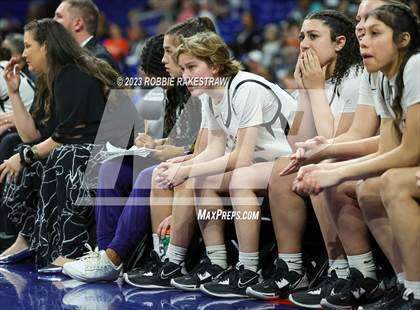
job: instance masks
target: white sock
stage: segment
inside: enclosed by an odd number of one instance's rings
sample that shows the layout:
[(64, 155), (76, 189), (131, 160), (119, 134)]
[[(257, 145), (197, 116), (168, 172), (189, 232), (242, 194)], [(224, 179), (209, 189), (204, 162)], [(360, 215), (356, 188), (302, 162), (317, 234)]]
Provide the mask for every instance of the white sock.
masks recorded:
[(364, 277), (368, 277), (377, 280), (376, 272), (376, 268), (372, 253), (371, 251), (364, 254), (349, 256), (350, 255), (347, 256), (348, 262), (350, 268), (354, 268), (361, 272), (362, 273)]
[(406, 288), (411, 290), (412, 291), (414, 295), (414, 299), (419, 300), (420, 300), (420, 281), (409, 281), (405, 280), (405, 286)]
[(333, 270), (335, 271), (338, 278), (345, 279), (348, 277), (349, 273), (349, 268), (348, 261), (345, 259), (329, 259), (329, 264), (328, 275), (330, 275)]
[(404, 284), (405, 282), (405, 277), (403, 272), (399, 273), (395, 276), (397, 276), (397, 283), (400, 284)]
[(251, 270), (252, 271), (257, 272), (258, 268), (259, 260), (259, 252), (248, 253), (240, 252), (239, 253), (239, 263), (243, 264), (245, 269)]
[(303, 274), (303, 266), (302, 253), (288, 254), (278, 253), (278, 257), (284, 261), (285, 261), (288, 267), (289, 271), (294, 271), (300, 274)]
[(206, 246), (206, 252), (212, 264), (218, 265), (224, 269), (228, 268), (227, 267), (227, 253), (225, 244), (220, 245)]
[(173, 245), (174, 244), (169, 243), (166, 253), (166, 258), (168, 258), (170, 262), (180, 265), (184, 262), (186, 253), (187, 252), (187, 248), (185, 248)]
[(158, 234), (154, 234), (156, 233), (152, 234), (153, 242), (153, 250), (157, 253), (158, 253), (159, 256), (163, 255), (165, 253), (161, 253), (160, 241), (159, 238)]

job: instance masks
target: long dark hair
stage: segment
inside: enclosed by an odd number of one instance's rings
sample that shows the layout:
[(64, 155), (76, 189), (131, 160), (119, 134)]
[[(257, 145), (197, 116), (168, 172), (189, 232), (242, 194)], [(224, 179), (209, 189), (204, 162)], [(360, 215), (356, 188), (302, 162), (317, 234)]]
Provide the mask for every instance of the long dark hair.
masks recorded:
[(305, 17), (305, 20), (314, 19), (322, 21), (330, 30), (331, 36), (331, 40), (335, 41), (338, 36), (343, 36), (346, 38), (346, 42), (343, 48), (338, 53), (336, 62), (333, 74), (331, 78), (331, 82), (337, 85), (341, 83), (342, 79), (348, 76), (351, 68), (355, 66), (358, 70), (362, 68), (362, 58), (359, 52), (359, 44), (355, 32), (355, 25), (352, 20), (342, 13), (334, 10), (327, 10), (323, 11), (311, 13)]
[(107, 97), (111, 88), (117, 88), (116, 82), (118, 74), (109, 64), (102, 60), (95, 57), (78, 45), (78, 44), (68, 31), (59, 23), (52, 19), (43, 19), (38, 21), (32, 21), (25, 26), (24, 30), (31, 33), (35, 41), (42, 45), (46, 44), (47, 54), (47, 62), (48, 68), (46, 73), (41, 75), (37, 80), (36, 95), (36, 99), (33, 114), (36, 115), (42, 106), (45, 110), (45, 118), (44, 122), (50, 119), (53, 109), (53, 84), (61, 69), (68, 64), (73, 64), (78, 66), (80, 70), (92, 76), (100, 81), (102, 85), (104, 96)]
[(403, 111), (402, 112), (401, 102), (404, 86), (403, 75), (405, 67), (410, 57), (420, 52), (420, 23), (419, 19), (408, 6), (404, 5), (392, 4), (394, 5), (384, 5), (372, 11), (368, 14), (368, 17), (375, 17), (393, 30), (393, 40), (395, 44), (398, 44), (402, 34), (405, 33), (409, 33), (411, 38), (409, 44), (400, 53), (400, 63), (395, 82), (395, 97), (392, 103), (392, 108), (396, 117), (395, 122), (398, 127), (402, 117)]

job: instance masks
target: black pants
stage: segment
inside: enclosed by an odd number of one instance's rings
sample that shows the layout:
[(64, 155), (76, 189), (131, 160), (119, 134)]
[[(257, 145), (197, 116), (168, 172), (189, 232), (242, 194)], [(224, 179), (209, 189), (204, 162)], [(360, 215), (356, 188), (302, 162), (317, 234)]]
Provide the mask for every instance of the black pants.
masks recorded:
[[(5, 249), (9, 247), (14, 241), (17, 234), (17, 231), (15, 227), (8, 218), (8, 210), (5, 208), (0, 208), (0, 252)], [(0, 163), (14, 155), (16, 146), (23, 142), (15, 131), (10, 131), (0, 136)], [(4, 184), (0, 184), (0, 201), (2, 201), (3, 190), (4, 188)]]

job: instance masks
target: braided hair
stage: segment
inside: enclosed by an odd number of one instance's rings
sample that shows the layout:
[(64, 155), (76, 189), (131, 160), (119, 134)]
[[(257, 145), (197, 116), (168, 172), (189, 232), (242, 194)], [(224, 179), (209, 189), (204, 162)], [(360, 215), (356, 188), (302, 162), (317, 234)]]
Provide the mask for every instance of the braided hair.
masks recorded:
[(335, 41), (338, 36), (342, 36), (346, 37), (346, 41), (345, 45), (338, 53), (336, 63), (333, 74), (331, 78), (331, 83), (338, 85), (341, 83), (342, 79), (348, 76), (352, 67), (355, 66), (358, 70), (362, 68), (362, 58), (359, 52), (359, 44), (354, 30), (356, 26), (352, 20), (342, 13), (334, 10), (326, 10), (323, 11), (311, 13), (305, 17), (305, 20), (314, 19), (322, 21), (330, 30), (331, 36), (331, 40)]
[(160, 77), (169, 77), (169, 75), (165, 69), (164, 65), (162, 63), (163, 54), (164, 54), (163, 46), (164, 34), (159, 34), (149, 38), (145, 43), (142, 50), (140, 57), (141, 68), (146, 74), (155, 76)]
[(395, 81), (395, 97), (392, 103), (392, 108), (396, 117), (394, 121), (398, 126), (401, 120), (403, 113), (401, 105), (401, 101), (403, 93), (404, 85), (403, 76), (405, 67), (410, 57), (420, 52), (420, 22), (418, 17), (414, 13), (409, 6), (398, 4), (394, 4), (390, 5), (385, 5), (378, 8), (369, 13), (367, 17), (375, 17), (393, 30), (393, 39), (394, 43), (398, 43), (403, 33), (410, 33), (410, 41), (407, 47), (400, 52), (400, 66)]

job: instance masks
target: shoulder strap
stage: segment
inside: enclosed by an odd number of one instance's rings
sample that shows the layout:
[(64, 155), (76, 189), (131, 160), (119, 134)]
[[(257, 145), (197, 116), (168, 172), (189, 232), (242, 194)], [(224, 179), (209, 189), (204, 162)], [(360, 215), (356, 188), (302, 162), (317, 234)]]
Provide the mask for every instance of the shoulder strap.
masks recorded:
[[(233, 99), (237, 92), (238, 88), (244, 84), (245, 83), (252, 82), (256, 83), (260, 85), (271, 92), (277, 100), (278, 106), (277, 110), (274, 116), (271, 121), (268, 122), (261, 125), (261, 126), (265, 127), (268, 132), (273, 136), (274, 136), (274, 132), (272, 130), (271, 126), (275, 123), (277, 119), (280, 119), (281, 126), (284, 131), (285, 134), (287, 135), (289, 131), (290, 127), (289, 123), (285, 116), (281, 113), (282, 105), (281, 99), (279, 97), (275, 91), (268, 85), (262, 82), (257, 80), (248, 79), (242, 81), (236, 85), (236, 86), (233, 93), (232, 98)], [(230, 102), (230, 98), (228, 96), (228, 102)]]

